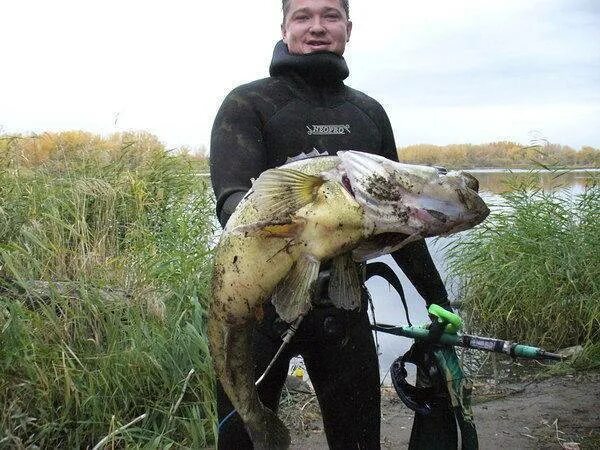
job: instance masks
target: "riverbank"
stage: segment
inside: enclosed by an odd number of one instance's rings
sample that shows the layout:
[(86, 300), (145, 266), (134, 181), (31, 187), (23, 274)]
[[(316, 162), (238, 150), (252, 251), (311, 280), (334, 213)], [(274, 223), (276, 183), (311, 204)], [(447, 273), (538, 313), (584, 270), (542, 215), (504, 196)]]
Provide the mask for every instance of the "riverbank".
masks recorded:
[[(474, 412), (481, 449), (509, 448), (514, 449), (584, 449), (600, 448), (600, 372), (587, 372), (560, 376), (537, 381), (532, 379), (515, 383), (490, 384), (486, 382), (476, 382), (474, 392)], [(317, 403), (313, 394), (293, 394), (299, 402), (287, 405), (281, 413), (292, 426), (292, 449), (319, 449), (327, 447)], [(385, 387), (382, 393), (382, 413), (381, 440), (382, 448), (391, 449), (407, 448), (412, 424), (412, 413), (399, 399), (393, 389)]]

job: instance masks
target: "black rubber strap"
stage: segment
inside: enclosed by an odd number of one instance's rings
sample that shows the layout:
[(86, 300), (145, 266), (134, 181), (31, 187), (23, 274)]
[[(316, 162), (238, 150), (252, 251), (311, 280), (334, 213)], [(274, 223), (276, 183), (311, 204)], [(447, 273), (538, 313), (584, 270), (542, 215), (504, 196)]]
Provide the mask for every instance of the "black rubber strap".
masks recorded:
[(386, 263), (379, 261), (371, 262), (366, 265), (366, 280), (367, 280), (374, 276), (379, 276), (383, 278), (394, 288), (401, 298), (405, 312), (408, 325), (412, 326), (409, 315), (406, 298), (400, 280), (392, 268)]

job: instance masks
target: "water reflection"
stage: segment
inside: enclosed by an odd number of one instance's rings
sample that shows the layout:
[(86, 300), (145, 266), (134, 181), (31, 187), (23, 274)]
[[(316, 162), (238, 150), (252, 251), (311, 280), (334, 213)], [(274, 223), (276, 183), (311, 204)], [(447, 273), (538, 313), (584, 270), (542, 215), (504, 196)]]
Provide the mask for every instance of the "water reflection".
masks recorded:
[(504, 193), (525, 182), (529, 181), (546, 191), (561, 189), (566, 189), (570, 191), (574, 194), (580, 193), (595, 180), (598, 181), (600, 174), (600, 169), (573, 170), (569, 171), (555, 171), (539, 170), (535, 171), (521, 170), (517, 169), (512, 171), (501, 169), (481, 169), (477, 170), (471, 170), (468, 172), (472, 174), (480, 181), (480, 191), (484, 193), (499, 194)]

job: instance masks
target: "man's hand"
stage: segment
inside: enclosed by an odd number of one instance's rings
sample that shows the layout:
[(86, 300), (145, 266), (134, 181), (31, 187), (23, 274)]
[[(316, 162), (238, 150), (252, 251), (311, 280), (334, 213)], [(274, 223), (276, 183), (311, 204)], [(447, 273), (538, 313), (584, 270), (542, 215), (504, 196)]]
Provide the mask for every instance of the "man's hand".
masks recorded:
[(246, 193), (248, 191), (238, 191), (231, 194), (224, 203), (218, 218), (221, 225), (224, 228), (229, 218), (233, 213), (235, 209)]

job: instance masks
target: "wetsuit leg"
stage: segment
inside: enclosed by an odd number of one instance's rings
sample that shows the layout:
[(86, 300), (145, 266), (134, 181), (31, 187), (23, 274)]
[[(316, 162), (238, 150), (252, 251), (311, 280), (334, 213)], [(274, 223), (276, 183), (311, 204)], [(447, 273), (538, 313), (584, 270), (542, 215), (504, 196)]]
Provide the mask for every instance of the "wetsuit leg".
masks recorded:
[(328, 444), (331, 449), (380, 449), (380, 389), (378, 359), (375, 346), (366, 311), (349, 312), (346, 326), (346, 338), (329, 345), (326, 339), (302, 350), (301, 352), (320, 404)]
[[(264, 405), (276, 412), (283, 386), (285, 382), (291, 357), (289, 353), (284, 352), (278, 359), (268, 374), (258, 387), (259, 397)], [(234, 413), (220, 426), (217, 446), (218, 450), (252, 450), (253, 446), (241, 419), (238, 414)], [(253, 342), (254, 347), (253, 352), (256, 363), (255, 380), (261, 375), (272, 359), (281, 344), (281, 340), (277, 340), (259, 331), (255, 331)], [(220, 424), (234, 409), (220, 383), (217, 382), (217, 410), (219, 422)]]
[[(456, 418), (450, 399), (447, 393), (443, 394), (440, 393), (429, 415), (424, 415), (415, 412), (408, 450), (456, 450), (458, 445), (458, 436)], [(441, 389), (445, 390), (445, 382), (442, 376), (438, 375), (433, 377), (426, 373), (426, 369), (417, 368), (417, 384), (428, 386), (432, 385), (437, 385)], [(432, 351), (427, 349), (426, 344), (415, 344), (414, 350), (424, 357), (429, 355), (430, 360), (434, 357)]]
[(458, 436), (455, 415), (451, 405), (446, 406), (437, 408), (431, 414), (426, 416), (416, 413), (414, 418), (409, 445), (409, 450), (457, 450)]

